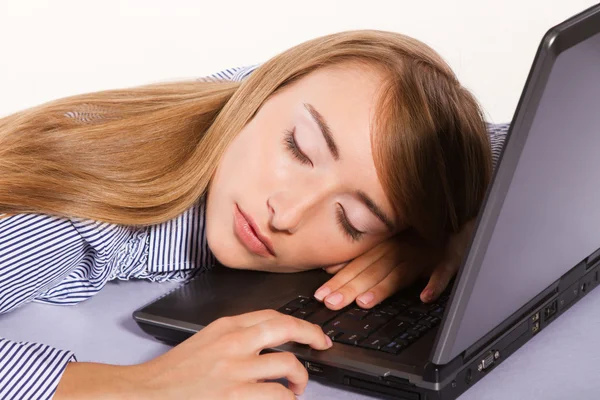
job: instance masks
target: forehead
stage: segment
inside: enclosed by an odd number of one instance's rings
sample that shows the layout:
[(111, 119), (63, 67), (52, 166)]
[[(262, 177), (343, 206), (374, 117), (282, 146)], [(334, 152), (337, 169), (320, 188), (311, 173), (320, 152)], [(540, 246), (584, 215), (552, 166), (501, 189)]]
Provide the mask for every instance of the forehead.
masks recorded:
[(319, 96), (325, 99), (335, 99), (340, 103), (347, 107), (356, 106), (367, 113), (375, 106), (376, 95), (384, 77), (383, 73), (373, 66), (360, 62), (345, 62), (319, 68), (306, 75), (294, 83), (295, 89), (300, 92), (304, 92)]
[(340, 180), (348, 185), (348, 190), (361, 190), (365, 192), (390, 215), (395, 215), (378, 178), (371, 147), (372, 121), (374, 121), (379, 93), (385, 75), (374, 67), (357, 63), (345, 63), (317, 69), (293, 84), (291, 88), (292, 106), (295, 111), (294, 117), (314, 127), (316, 133), (320, 133), (303, 104), (308, 102), (321, 114), (327, 123), (338, 146), (340, 158), (336, 165), (336, 173)]

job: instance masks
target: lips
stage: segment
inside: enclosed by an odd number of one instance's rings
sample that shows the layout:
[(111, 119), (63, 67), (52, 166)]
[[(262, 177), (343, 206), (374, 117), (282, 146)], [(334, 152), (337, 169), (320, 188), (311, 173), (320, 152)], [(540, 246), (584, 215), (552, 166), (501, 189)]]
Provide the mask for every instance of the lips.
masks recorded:
[(234, 231), (242, 243), (252, 252), (265, 257), (272, 256), (276, 256), (271, 241), (261, 233), (259, 228), (249, 215), (244, 212), (236, 203), (234, 209)]

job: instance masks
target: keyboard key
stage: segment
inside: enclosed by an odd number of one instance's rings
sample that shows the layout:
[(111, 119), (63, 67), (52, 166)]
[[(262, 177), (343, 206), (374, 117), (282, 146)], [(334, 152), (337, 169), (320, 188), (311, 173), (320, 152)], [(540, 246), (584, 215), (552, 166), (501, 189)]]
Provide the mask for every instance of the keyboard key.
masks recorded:
[(409, 316), (412, 317), (416, 319), (419, 319), (425, 315), (424, 313), (409, 309), (408, 309), (401, 313), (401, 315)]
[(393, 320), (371, 335), (370, 334), (370, 338), (377, 338), (391, 341), (402, 333), (406, 331), (406, 329), (411, 325), (404, 321)]
[(405, 340), (410, 343), (414, 342), (417, 338), (418, 340), (418, 336), (409, 334), (409, 336), (401, 340)]
[(418, 324), (423, 325), (429, 328), (431, 328), (434, 326), (435, 326), (431, 321), (431, 319), (435, 317), (432, 317), (427, 315), (418, 321), (417, 322)]
[(387, 345), (390, 341), (378, 338), (367, 338), (367, 339), (360, 342), (359, 342), (358, 346), (361, 347), (365, 348), (378, 350)]
[(391, 304), (396, 307), (400, 309), (404, 309), (408, 307), (414, 303), (414, 301), (413, 300), (405, 299), (397, 299), (399, 300), (394, 300)]
[(382, 325), (390, 321), (393, 317), (391, 314), (384, 314), (380, 312), (375, 312), (370, 314), (363, 320), (372, 323)]
[(423, 335), (420, 332), (413, 329), (408, 329), (405, 333), (416, 338), (418, 338)]
[(397, 317), (396, 315), (396, 319), (412, 323), (414, 323), (424, 315), (424, 314), (408, 309), (401, 312)]
[(362, 321), (346, 318), (338, 316), (328, 323), (328, 327), (339, 330), (346, 333), (354, 333), (366, 336), (368, 336), (381, 326), (380, 324), (372, 323), (368, 321)]
[(370, 312), (370, 310), (363, 309), (359, 308), (353, 308), (344, 312), (342, 315), (349, 318), (353, 319), (360, 320), (366, 317)]
[(397, 337), (396, 340), (397, 341), (404, 341), (408, 343), (411, 343), (417, 339), (418, 337), (407, 332), (406, 332)]
[(297, 309), (292, 307), (284, 306), (277, 310), (280, 312), (284, 314), (290, 315), (294, 313)]
[(422, 320), (417, 321), (417, 323), (426, 327), (429, 329), (433, 327), (434, 325), (428, 321), (424, 319), (420, 319)]
[(381, 350), (392, 354), (397, 354), (402, 350), (407, 347), (407, 343), (403, 341), (394, 341), (381, 348)]
[(409, 310), (415, 311), (421, 313), (421, 314), (425, 314), (429, 312), (431, 307), (431, 305), (424, 303), (418, 303), (409, 307)]
[(387, 305), (389, 306), (382, 307), (379, 311), (383, 313), (388, 314), (395, 316), (395, 315), (399, 314), (402, 309), (402, 307), (400, 307), (392, 305)]
[(365, 337), (357, 334), (348, 333), (344, 333), (335, 339), (337, 340), (335, 341), (342, 343), (353, 345), (356, 345), (361, 341), (365, 339)]
[(335, 310), (331, 310), (322, 305), (318, 310), (307, 317), (306, 320), (317, 325), (322, 326), (332, 319), (336, 317), (341, 311)]
[(414, 335), (414, 336), (419, 337), (423, 336), (429, 329), (429, 327), (420, 324), (416, 324), (406, 331), (408, 333)]
[(306, 306), (311, 303), (316, 302), (316, 301), (310, 298), (302, 296), (300, 296), (295, 299), (291, 301), (287, 304), (285, 305), (291, 308), (301, 308)]
[(439, 307), (429, 312), (429, 315), (436, 317), (442, 318), (444, 312), (444, 308), (443, 307)]
[(301, 319), (305, 319), (310, 315), (312, 314), (314, 310), (306, 309), (298, 309), (291, 314), (294, 317)]
[(332, 341), (336, 341), (337, 338), (343, 334), (342, 332), (334, 329), (327, 329), (323, 332), (328, 336), (329, 336)]

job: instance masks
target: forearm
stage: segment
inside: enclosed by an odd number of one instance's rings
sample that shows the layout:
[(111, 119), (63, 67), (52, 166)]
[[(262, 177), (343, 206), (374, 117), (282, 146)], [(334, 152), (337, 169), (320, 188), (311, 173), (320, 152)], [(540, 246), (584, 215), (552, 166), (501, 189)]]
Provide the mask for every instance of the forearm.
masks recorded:
[(73, 363), (69, 363), (65, 370), (59, 383), (53, 400), (88, 399), (108, 400), (117, 399), (149, 399), (148, 393), (144, 393), (144, 376), (141, 365), (127, 366), (120, 366), (87, 362), (77, 362)]

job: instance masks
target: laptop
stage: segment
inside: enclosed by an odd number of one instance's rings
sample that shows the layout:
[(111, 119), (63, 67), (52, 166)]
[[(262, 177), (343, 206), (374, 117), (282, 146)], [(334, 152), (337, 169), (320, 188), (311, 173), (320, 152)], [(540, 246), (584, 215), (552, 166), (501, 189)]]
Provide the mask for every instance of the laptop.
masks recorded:
[(600, 151), (600, 3), (549, 29), (539, 46), (507, 135), (506, 142), (476, 222), (476, 227), (454, 282), (434, 304), (422, 304), (418, 297), (422, 284), (400, 292), (368, 311), (351, 305), (339, 311), (331, 311), (311, 296), (331, 276), (321, 270), (284, 274), (238, 270), (218, 266), (135, 311), (132, 316), (144, 331), (162, 341), (173, 344), (181, 342), (218, 318), (263, 309), (276, 309), (320, 325), (335, 343), (328, 351), (316, 351), (305, 345), (290, 343), (266, 351), (289, 351), (297, 356), (312, 377), (347, 386), (371, 395), (412, 400), (454, 399), (470, 388), (597, 286), (600, 278), (600, 191), (598, 168)]

